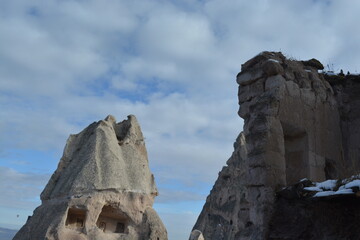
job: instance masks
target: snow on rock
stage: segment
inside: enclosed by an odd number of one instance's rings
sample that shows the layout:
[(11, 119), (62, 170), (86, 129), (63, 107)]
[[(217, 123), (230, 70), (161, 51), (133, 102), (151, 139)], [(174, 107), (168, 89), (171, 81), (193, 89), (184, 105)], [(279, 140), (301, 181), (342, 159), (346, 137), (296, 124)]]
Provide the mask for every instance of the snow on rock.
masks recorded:
[(344, 195), (353, 195), (360, 196), (360, 173), (359, 175), (355, 175), (349, 178), (337, 180), (338, 179), (331, 179), (321, 182), (313, 182), (307, 178), (301, 179), (298, 183), (293, 186), (285, 187), (282, 191), (282, 195), (288, 195), (289, 190), (290, 192), (295, 189), (297, 196), (308, 197), (324, 197)]
[(329, 196), (334, 195), (335, 192), (333, 191), (325, 191), (323, 192), (319, 192), (314, 195), (314, 197), (325, 197)]
[(314, 191), (319, 192), (324, 191), (318, 187), (304, 187), (304, 190), (310, 191)]
[(346, 184), (345, 183), (345, 188), (351, 188), (356, 187), (360, 188), (360, 179), (355, 179), (357, 180), (354, 180)]
[(316, 197), (326, 197), (336, 195), (342, 195), (353, 194), (355, 193), (351, 190), (353, 189), (340, 189), (337, 191), (328, 191), (318, 192), (313, 196)]
[(316, 183), (316, 187), (317, 187), (324, 190), (334, 190), (334, 189), (336, 186), (337, 180), (326, 180), (326, 181), (318, 183)]
[(323, 182), (317, 183), (312, 183), (316, 186), (304, 187), (304, 190), (308, 191), (317, 192), (313, 197), (326, 197), (336, 195), (345, 195), (354, 194), (359, 191), (360, 187), (360, 175), (355, 175), (350, 178), (342, 180), (340, 186), (337, 186), (338, 180), (327, 180)]
[(337, 75), (337, 74), (332, 71), (325, 71), (324, 74), (332, 76)]
[(340, 189), (334, 193), (334, 195), (349, 194), (353, 194), (354, 192), (353, 193), (352, 189)]
[(279, 61), (274, 59), (269, 59), (266, 61), (270, 61), (274, 62), (279, 63)]

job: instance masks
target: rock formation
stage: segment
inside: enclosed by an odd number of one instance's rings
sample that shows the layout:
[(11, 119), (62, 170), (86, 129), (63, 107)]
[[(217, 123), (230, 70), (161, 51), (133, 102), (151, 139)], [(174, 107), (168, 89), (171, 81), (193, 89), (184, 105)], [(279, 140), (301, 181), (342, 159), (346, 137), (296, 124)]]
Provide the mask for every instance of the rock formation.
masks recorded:
[(193, 230), (191, 234), (190, 233), (190, 237), (189, 240), (204, 240), (204, 238), (201, 232), (202, 231), (197, 230)]
[(130, 115), (127, 120), (117, 123), (114, 117), (109, 116), (104, 120), (95, 122), (78, 134), (69, 137), (62, 157), (57, 168), (41, 195), (42, 204), (35, 210), (33, 215), (15, 236), (13, 240), (37, 240), (41, 239), (56, 240), (84, 240), (88, 239), (135, 240), (163, 240), (167, 239), (167, 232), (162, 222), (152, 207), (154, 199), (158, 194), (154, 179), (149, 169), (146, 149), (143, 136), (135, 116)]
[[(276, 208), (276, 192), (288, 185), (296, 184), (300, 179), (307, 178), (317, 181), (333, 178), (342, 178), (360, 172), (359, 150), (358, 145), (360, 138), (359, 130), (360, 122), (360, 82), (350, 78), (340, 82), (338, 78), (332, 80), (317, 71), (323, 69), (322, 64), (314, 58), (308, 61), (298, 61), (286, 59), (281, 53), (269, 52), (264, 52), (242, 65), (242, 70), (237, 77), (239, 88), (240, 117), (244, 118), (244, 129), (239, 135), (234, 145), (234, 152), (221, 171), (196, 223), (193, 230), (200, 230), (206, 240), (236, 239), (247, 240), (268, 239), (270, 222)], [(295, 239), (293, 238), (278, 238), (282, 239)]]
[(274, 205), (274, 212), (269, 224), (269, 233), (266, 239), (273, 240), (304, 239), (302, 240), (335, 239), (354, 240), (359, 239), (360, 233), (359, 223), (360, 221), (360, 189), (360, 175), (349, 179), (339, 180), (329, 180), (318, 183), (314, 183), (307, 179), (304, 179), (297, 183), (283, 189), (277, 193), (277, 198)]
[(331, 75), (325, 74), (324, 77), (329, 81), (333, 88), (334, 92), (338, 105), (340, 115), (340, 119), (342, 136), (340, 143), (342, 142), (343, 152), (343, 156), (347, 169), (350, 172), (347, 174), (355, 174), (360, 168), (360, 150), (359, 146), (360, 140), (360, 75), (353, 75), (349, 74), (345, 76), (341, 75)]

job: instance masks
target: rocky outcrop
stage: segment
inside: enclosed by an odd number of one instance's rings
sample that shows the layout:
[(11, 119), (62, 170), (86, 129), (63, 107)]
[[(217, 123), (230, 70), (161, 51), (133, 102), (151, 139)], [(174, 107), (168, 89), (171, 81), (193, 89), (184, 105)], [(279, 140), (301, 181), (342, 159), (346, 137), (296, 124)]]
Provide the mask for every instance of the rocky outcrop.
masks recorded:
[(354, 240), (359, 239), (360, 233), (359, 223), (360, 221), (360, 193), (359, 189), (360, 185), (359, 175), (352, 179), (336, 180), (329, 180), (319, 183), (314, 183), (306, 179), (303, 180), (278, 192), (274, 207), (274, 213), (269, 224), (269, 235), (266, 239), (273, 240), (282, 240), (295, 239), (304, 240), (335, 239)]
[(41, 239), (58, 240), (103, 239), (122, 240), (147, 239), (156, 240), (168, 239), (165, 227), (152, 206), (155, 198), (158, 194), (154, 179), (149, 169), (146, 149), (143, 135), (135, 116), (130, 115), (127, 120), (117, 123), (114, 117), (109, 116), (104, 120), (95, 122), (78, 134), (69, 137), (62, 157), (57, 168), (41, 195), (42, 205), (35, 210), (33, 215), (15, 236), (13, 240), (36, 240)]
[(352, 175), (356, 174), (358, 169), (360, 169), (360, 147), (359, 149), (360, 136), (360, 75), (355, 75), (349, 74), (345, 75), (341, 74), (336, 75), (332, 74), (325, 74), (324, 77), (329, 81), (332, 86), (338, 105), (340, 114), (341, 124), (342, 139), (344, 155), (344, 160), (347, 166), (348, 175)]
[[(360, 171), (358, 155), (352, 160), (344, 154), (344, 149), (349, 148), (348, 152), (359, 151), (348, 145), (344, 147), (343, 142), (350, 135), (343, 130), (355, 125), (359, 115), (353, 116), (353, 120), (343, 121), (344, 116), (343, 109), (347, 104), (341, 104), (339, 99), (353, 93), (354, 89), (343, 90), (347, 87), (340, 88), (340, 93), (334, 93), (334, 89), (318, 70), (323, 69), (322, 64), (314, 58), (308, 61), (297, 61), (286, 59), (281, 53), (269, 52), (263, 52), (242, 65), (242, 70), (237, 77), (239, 88), (240, 117), (244, 118), (244, 128), (234, 144), (234, 151), (227, 164), (221, 171), (196, 223), (194, 229), (201, 231), (206, 240), (235, 239), (249, 239), (254, 240), (267, 239), (269, 232), (269, 223), (273, 216), (276, 198), (276, 192), (286, 186), (294, 184), (305, 177), (319, 182), (330, 178), (342, 178)], [(359, 97), (353, 97), (350, 101), (359, 106), (355, 101)], [(360, 135), (354, 132), (354, 139)]]
[(193, 230), (191, 234), (190, 233), (190, 237), (189, 240), (204, 240), (204, 238), (202, 234), (199, 230)]

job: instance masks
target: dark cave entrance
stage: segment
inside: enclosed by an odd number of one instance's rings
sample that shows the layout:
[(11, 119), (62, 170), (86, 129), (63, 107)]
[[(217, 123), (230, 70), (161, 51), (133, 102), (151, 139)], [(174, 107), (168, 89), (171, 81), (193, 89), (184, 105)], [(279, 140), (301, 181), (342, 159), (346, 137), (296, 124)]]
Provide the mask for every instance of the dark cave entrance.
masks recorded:
[(66, 227), (72, 229), (81, 231), (84, 228), (85, 224), (86, 214), (86, 210), (82, 209), (74, 208), (70, 208), (68, 209), (67, 218), (65, 224)]
[(108, 233), (127, 233), (128, 231), (127, 229), (129, 221), (128, 217), (122, 212), (120, 210), (108, 205), (107, 205), (102, 208), (102, 210), (97, 221), (97, 227), (100, 228), (103, 232)]

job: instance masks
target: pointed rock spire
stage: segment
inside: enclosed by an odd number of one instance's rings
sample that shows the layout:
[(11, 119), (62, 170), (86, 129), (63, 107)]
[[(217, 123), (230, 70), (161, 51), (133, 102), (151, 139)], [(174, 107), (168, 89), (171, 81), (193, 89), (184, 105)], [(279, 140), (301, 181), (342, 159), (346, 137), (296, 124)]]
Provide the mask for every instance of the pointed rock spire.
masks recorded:
[(167, 239), (166, 229), (152, 207), (153, 202), (158, 193), (153, 176), (150, 171), (148, 163), (147, 153), (141, 129), (135, 116), (131, 115), (124, 121), (117, 123), (115, 117), (109, 115), (105, 119), (93, 123), (78, 134), (70, 135), (66, 144), (63, 155), (56, 170), (41, 194), (42, 205), (35, 210), (33, 215), (19, 232), (14, 239), (71, 239), (74, 235), (79, 237), (75, 239)]

